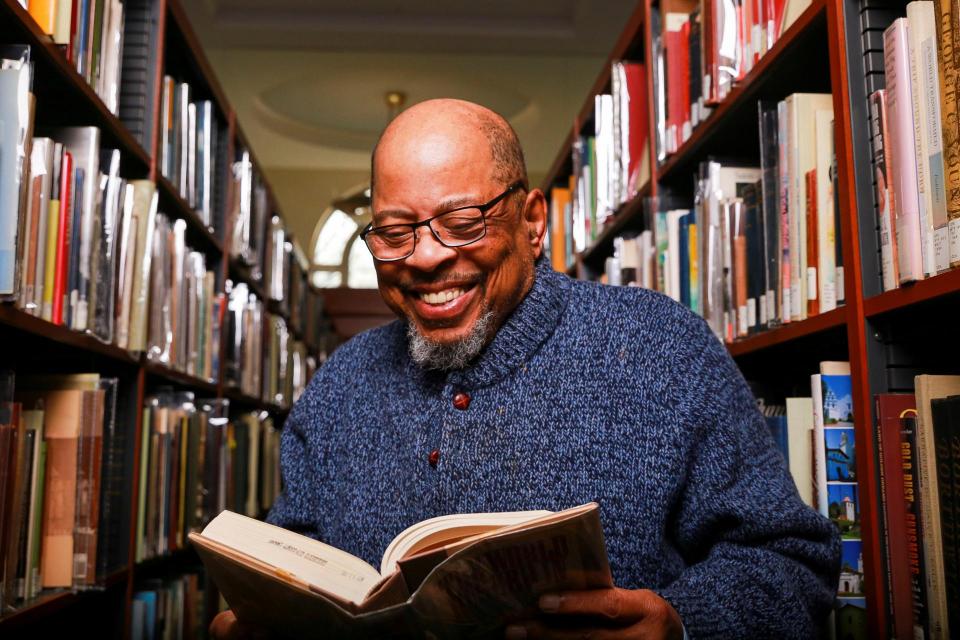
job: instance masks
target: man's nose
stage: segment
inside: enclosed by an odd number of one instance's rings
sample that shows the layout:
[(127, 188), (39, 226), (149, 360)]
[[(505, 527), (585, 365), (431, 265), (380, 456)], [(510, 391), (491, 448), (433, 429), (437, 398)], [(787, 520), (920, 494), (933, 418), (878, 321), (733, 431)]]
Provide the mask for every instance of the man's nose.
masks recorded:
[(419, 234), (416, 240), (414, 251), (405, 261), (408, 266), (423, 271), (433, 271), (445, 263), (455, 259), (457, 255), (457, 251), (440, 243), (427, 226), (416, 228), (415, 233)]

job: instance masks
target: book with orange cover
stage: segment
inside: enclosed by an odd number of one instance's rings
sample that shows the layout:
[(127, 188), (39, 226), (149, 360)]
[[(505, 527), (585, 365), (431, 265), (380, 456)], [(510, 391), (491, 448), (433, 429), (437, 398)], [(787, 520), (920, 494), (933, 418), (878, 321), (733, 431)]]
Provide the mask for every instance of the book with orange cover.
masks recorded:
[(329, 637), (369, 637), (382, 633), (409, 633), (436, 637), (485, 636), (501, 631), (509, 621), (535, 615), (538, 596), (551, 591), (611, 587), (612, 583), (596, 502), (554, 513), (544, 511), (447, 515), (417, 523), (394, 538), (385, 551), (379, 571), (351, 554), (293, 532), (227, 511), (214, 518), (201, 533), (189, 536), (217, 587), (241, 622), (259, 626), (288, 637), (307, 637), (324, 628)]
[(30, 0), (28, 10), (31, 15), (44, 32), (49, 35), (53, 35), (56, 27), (58, 0)]

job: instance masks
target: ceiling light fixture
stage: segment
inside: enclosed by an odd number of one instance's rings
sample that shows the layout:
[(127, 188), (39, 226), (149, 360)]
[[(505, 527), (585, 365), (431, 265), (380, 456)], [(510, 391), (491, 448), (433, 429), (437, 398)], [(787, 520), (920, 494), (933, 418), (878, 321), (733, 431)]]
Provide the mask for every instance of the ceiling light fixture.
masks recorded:
[(385, 96), (388, 112), (388, 116), (387, 121), (390, 122), (403, 110), (407, 97), (405, 93), (401, 91), (394, 90), (386, 92)]

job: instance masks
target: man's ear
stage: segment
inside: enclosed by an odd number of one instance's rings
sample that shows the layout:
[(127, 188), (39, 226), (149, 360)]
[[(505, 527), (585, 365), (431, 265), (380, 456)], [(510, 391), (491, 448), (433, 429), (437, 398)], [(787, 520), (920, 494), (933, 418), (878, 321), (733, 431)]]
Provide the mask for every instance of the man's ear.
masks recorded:
[(539, 189), (535, 188), (528, 192), (523, 213), (523, 222), (527, 231), (527, 239), (534, 253), (534, 258), (539, 258), (543, 251), (543, 245), (547, 227), (547, 205), (544, 193)]

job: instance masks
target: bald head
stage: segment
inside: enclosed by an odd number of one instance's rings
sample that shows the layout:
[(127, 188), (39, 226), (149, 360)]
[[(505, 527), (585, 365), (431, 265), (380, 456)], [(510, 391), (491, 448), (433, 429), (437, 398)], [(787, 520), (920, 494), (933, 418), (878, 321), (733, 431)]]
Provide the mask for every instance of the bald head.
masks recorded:
[(478, 131), (486, 142), (486, 149), (477, 149), (477, 159), (489, 161), (492, 181), (508, 184), (520, 179), (526, 187), (528, 182), (523, 152), (518, 137), (508, 122), (500, 115), (485, 107), (467, 101), (451, 99), (435, 99), (419, 103), (409, 108), (396, 117), (384, 130), (374, 148), (371, 159), (371, 191), (375, 188), (377, 165), (379, 151), (391, 144), (404, 144), (411, 140), (424, 140), (431, 136), (442, 135), (456, 142), (473, 140)]

